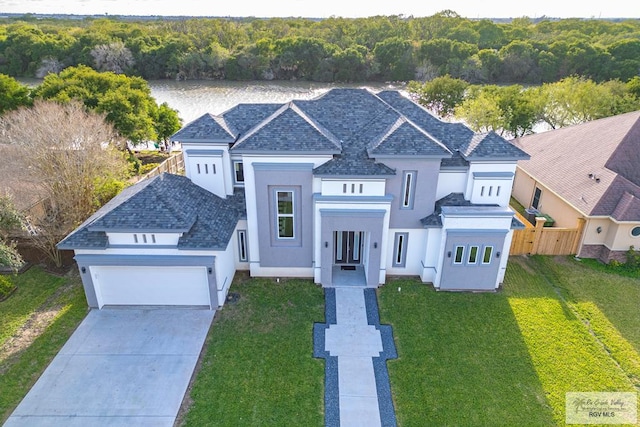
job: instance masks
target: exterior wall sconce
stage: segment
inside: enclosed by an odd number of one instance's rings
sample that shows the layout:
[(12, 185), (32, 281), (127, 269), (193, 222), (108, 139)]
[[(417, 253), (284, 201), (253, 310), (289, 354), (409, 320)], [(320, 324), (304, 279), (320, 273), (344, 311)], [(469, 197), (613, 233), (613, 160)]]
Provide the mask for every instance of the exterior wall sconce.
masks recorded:
[(500, 258), (501, 253), (499, 252), (501, 251), (497, 251), (496, 254), (496, 258)]
[(447, 252), (447, 257), (450, 258), (451, 258), (452, 254), (452, 252), (450, 251)]
[(373, 244), (374, 249), (378, 247), (378, 246), (377, 242), (374, 242), (374, 246)]
[(328, 241), (325, 241), (324, 243), (324, 247), (327, 248), (328, 248), (329, 244), (328, 246)]
[(210, 267), (208, 267), (208, 274), (212, 274), (212, 268)]
[(81, 271), (83, 274), (86, 273), (86, 267), (82, 266), (84, 267), (81, 267)]
[(603, 227), (599, 226), (596, 228), (596, 231), (599, 235), (602, 231), (602, 228)]

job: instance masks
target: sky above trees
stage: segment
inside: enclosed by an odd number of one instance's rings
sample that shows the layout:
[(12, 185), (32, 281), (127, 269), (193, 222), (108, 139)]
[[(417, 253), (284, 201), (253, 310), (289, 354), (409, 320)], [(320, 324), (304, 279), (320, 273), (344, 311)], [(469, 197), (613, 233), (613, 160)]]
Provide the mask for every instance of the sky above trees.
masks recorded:
[(418, 17), (430, 16), (445, 9), (451, 10), (466, 18), (516, 18), (521, 17), (538, 18), (542, 16), (558, 18), (640, 18), (640, 7), (636, 2), (625, 0), (612, 0), (605, 2), (593, 0), (575, 1), (541, 0), (533, 2), (506, 2), (502, 0), (450, 0), (446, 2), (433, 2), (410, 0), (370, 0), (366, 2), (353, 2), (341, 0), (310, 1), (306, 0), (280, 0), (273, 2), (246, 0), (204, 2), (200, 0), (138, 0), (134, 1), (114, 0), (59, 0), (46, 2), (39, 0), (0, 0), (0, 13), (26, 13), (91, 15), (96, 14), (121, 15), (212, 16), (301, 17), (322, 17), (338, 16), (350, 18), (383, 15), (412, 15)]

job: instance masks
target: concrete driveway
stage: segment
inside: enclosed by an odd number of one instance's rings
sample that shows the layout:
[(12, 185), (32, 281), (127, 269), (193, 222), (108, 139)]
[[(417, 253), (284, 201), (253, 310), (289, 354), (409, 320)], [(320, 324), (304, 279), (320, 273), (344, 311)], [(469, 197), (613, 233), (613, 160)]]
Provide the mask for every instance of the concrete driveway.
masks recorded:
[(129, 426), (173, 426), (215, 312), (210, 310), (154, 308), (113, 308), (91, 311), (6, 422), (5, 427), (22, 426)]

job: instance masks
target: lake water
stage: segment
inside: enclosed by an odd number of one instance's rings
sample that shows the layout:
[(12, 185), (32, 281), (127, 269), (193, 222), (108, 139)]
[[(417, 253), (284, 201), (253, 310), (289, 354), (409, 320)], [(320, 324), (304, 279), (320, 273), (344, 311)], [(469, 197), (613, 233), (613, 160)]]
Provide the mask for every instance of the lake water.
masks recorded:
[(358, 88), (365, 87), (375, 92), (388, 89), (402, 90), (404, 87), (400, 85), (367, 83), (360, 84), (340, 85), (314, 82), (286, 81), (254, 81), (250, 82), (220, 81), (194, 81), (150, 80), (149, 85), (153, 96), (159, 104), (166, 102), (172, 108), (178, 110), (180, 116), (186, 124), (206, 113), (219, 114), (240, 103), (282, 103), (297, 99), (310, 99), (318, 96), (333, 88), (340, 87)]

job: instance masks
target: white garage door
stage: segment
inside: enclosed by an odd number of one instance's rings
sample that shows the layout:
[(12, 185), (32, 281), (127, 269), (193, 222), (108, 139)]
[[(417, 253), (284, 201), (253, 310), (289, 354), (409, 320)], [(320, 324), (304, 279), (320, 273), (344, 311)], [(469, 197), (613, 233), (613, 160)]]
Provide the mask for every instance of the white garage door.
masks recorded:
[(93, 266), (91, 271), (99, 307), (106, 305), (176, 305), (191, 306), (195, 305), (210, 307), (210, 300), (206, 267), (155, 267), (133, 266)]

